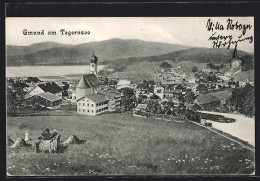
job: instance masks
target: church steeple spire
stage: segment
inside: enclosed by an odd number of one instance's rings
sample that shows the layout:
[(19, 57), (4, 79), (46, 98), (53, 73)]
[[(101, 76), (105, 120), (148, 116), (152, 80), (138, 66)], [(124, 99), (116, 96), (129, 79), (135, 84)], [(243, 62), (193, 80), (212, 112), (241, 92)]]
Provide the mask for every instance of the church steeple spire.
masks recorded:
[(233, 57), (231, 58), (237, 59), (238, 58), (237, 55), (237, 42), (235, 45), (235, 48), (233, 52)]
[(97, 64), (98, 58), (95, 56), (94, 51), (93, 49), (93, 54), (90, 59), (90, 68), (91, 74), (95, 74), (97, 77)]

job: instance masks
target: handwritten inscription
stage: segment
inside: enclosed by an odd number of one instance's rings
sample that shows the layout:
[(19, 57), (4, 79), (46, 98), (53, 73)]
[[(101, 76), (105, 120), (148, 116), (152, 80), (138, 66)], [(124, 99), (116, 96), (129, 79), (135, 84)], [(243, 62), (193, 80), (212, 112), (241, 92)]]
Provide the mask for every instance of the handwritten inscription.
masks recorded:
[[(227, 19), (226, 24), (227, 25), (224, 25), (218, 22), (215, 23), (210, 20), (212, 19), (208, 19), (206, 26), (207, 31), (209, 31), (213, 32), (210, 36), (208, 40), (212, 42), (213, 48), (227, 47), (225, 48), (229, 49), (232, 44), (236, 44), (240, 42), (247, 41), (250, 43), (254, 42), (253, 41), (253, 36), (247, 36), (247, 32), (252, 29), (252, 25), (250, 24), (242, 24), (237, 21), (235, 22), (231, 19)], [(232, 34), (234, 33), (227, 34), (223, 34), (224, 30), (227, 30), (232, 32), (235, 31), (239, 31), (239, 36), (235, 37)]]

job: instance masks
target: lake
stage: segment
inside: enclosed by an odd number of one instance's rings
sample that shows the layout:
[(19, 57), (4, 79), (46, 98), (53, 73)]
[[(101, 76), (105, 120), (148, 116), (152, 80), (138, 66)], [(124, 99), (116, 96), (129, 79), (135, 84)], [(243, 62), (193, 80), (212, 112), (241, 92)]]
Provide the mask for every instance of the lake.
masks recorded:
[[(88, 65), (71, 65), (69, 66), (30, 66), (10, 67), (6, 67), (6, 77), (35, 77), (54, 76), (60, 76), (78, 74), (89, 74), (90, 72), (90, 66)], [(98, 70), (100, 70), (104, 68), (106, 66), (102, 65), (98, 65)]]

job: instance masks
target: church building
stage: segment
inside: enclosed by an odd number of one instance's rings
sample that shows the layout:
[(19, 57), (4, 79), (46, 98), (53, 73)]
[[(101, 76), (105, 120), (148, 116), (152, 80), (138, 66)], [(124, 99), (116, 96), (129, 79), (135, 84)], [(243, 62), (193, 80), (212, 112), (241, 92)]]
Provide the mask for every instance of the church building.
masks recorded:
[(233, 69), (239, 69), (243, 68), (244, 64), (244, 60), (243, 59), (238, 57), (237, 54), (237, 45), (236, 43), (232, 58), (230, 60), (230, 68)]
[(98, 59), (93, 52), (93, 54), (90, 60), (90, 70), (91, 74), (83, 75), (80, 80), (76, 87), (77, 114), (80, 114), (96, 116), (97, 115), (107, 111), (113, 111), (120, 107), (121, 105), (121, 97), (122, 97), (121, 93), (115, 90), (110, 90), (106, 91), (102, 90), (102, 85), (101, 81), (97, 78), (97, 63)]
[(83, 75), (80, 80), (77, 86), (76, 87), (76, 100), (78, 100), (87, 95), (97, 93), (101, 91), (101, 87), (102, 85), (101, 81), (97, 78), (97, 63), (98, 59), (93, 52), (93, 54), (90, 60), (90, 70), (91, 74)]

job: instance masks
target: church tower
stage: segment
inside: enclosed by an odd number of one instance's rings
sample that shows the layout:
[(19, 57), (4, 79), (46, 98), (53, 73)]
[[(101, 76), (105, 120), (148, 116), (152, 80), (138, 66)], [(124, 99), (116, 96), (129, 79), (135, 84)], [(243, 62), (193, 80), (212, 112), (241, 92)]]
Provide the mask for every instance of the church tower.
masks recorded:
[(91, 74), (93, 74), (97, 76), (97, 63), (98, 59), (95, 55), (93, 50), (93, 55), (91, 56), (90, 63), (90, 68)]
[(234, 49), (232, 58), (230, 60), (230, 68), (233, 69), (237, 69), (241, 68), (240, 69), (244, 67), (244, 61), (243, 59), (238, 57), (237, 52), (237, 42), (235, 45), (235, 49)]

